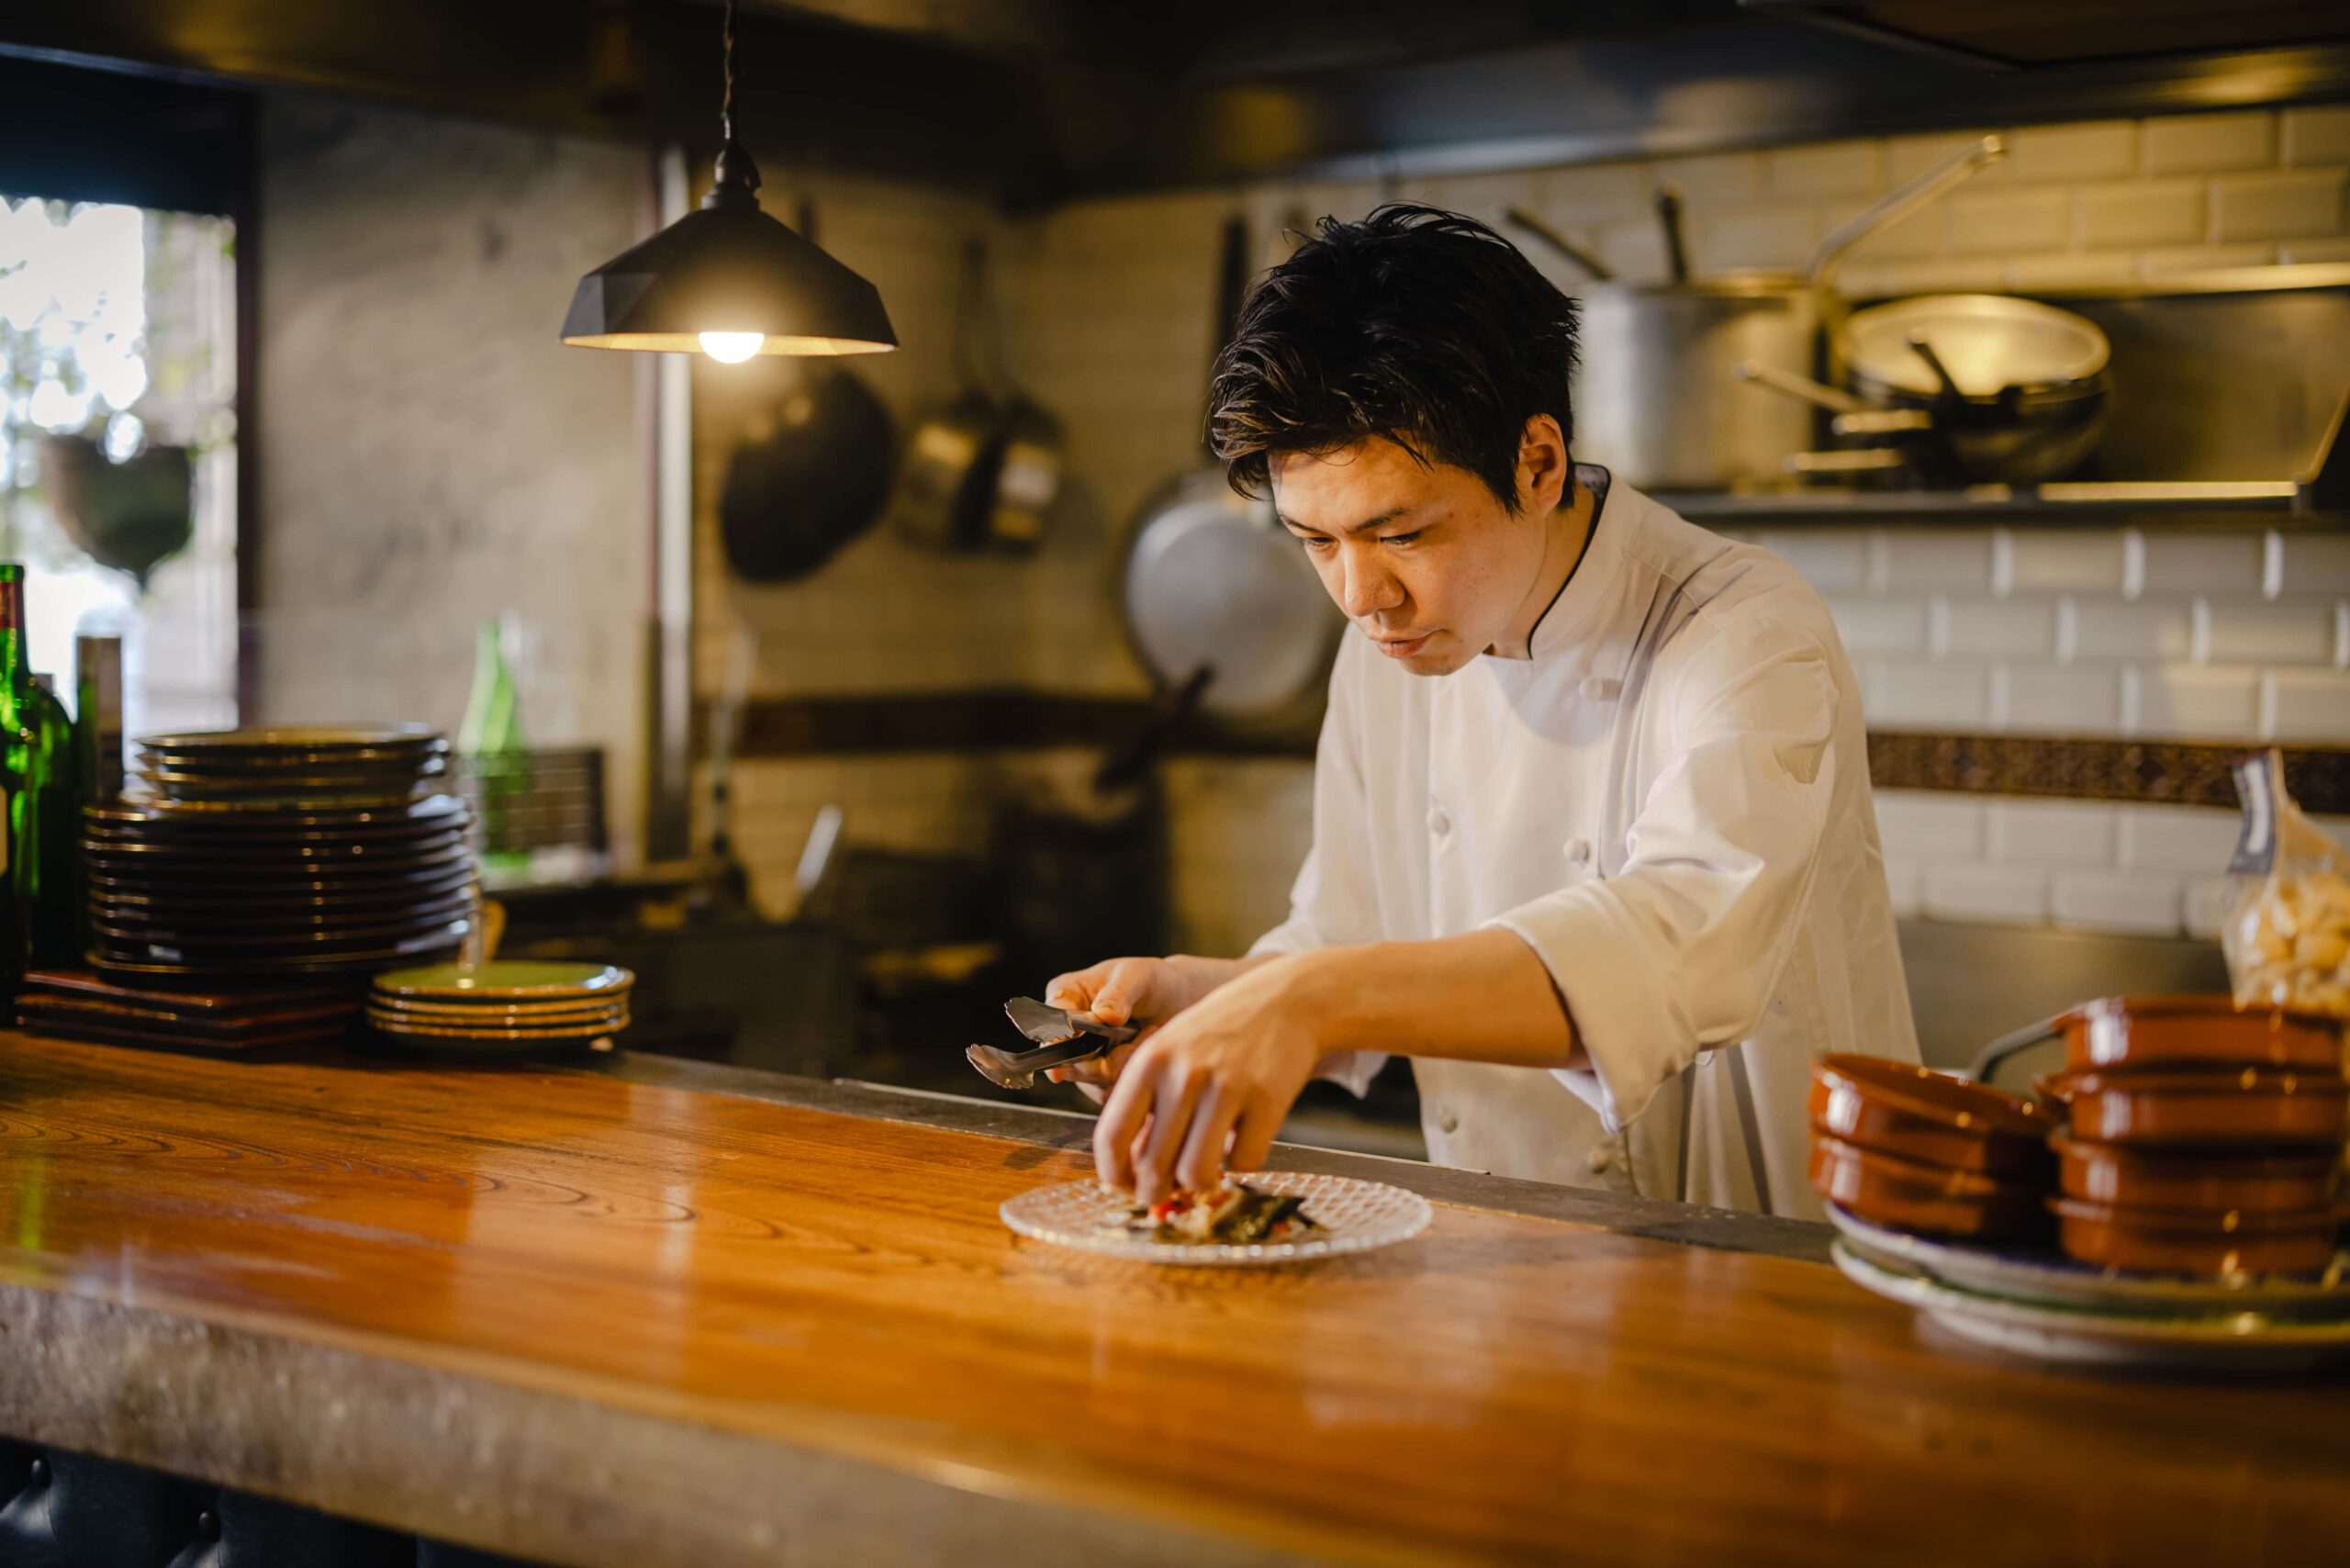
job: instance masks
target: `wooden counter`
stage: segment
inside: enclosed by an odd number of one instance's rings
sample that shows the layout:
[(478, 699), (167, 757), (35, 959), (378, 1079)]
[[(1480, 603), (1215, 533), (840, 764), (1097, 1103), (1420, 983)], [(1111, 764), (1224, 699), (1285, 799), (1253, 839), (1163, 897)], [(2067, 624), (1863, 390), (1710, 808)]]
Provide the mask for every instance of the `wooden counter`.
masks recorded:
[[(2343, 1387), (2099, 1381), (1927, 1344), (1910, 1317), (1811, 1260), (1673, 1242), (1529, 1214), (1440, 1203), (1431, 1232), (1403, 1248), (1295, 1271), (1161, 1271), (1065, 1254), (1012, 1238), (995, 1205), (1028, 1185), (1085, 1174), (1081, 1121), (1046, 1144), (869, 1117), (601, 1072), (213, 1061), (0, 1036), (0, 1429), (495, 1550), (577, 1564), (1434, 1562), (1871, 1563), (2303, 1562), (2350, 1549), (2350, 1392)], [(1380, 1161), (1377, 1170), (1442, 1197), (1447, 1175)]]

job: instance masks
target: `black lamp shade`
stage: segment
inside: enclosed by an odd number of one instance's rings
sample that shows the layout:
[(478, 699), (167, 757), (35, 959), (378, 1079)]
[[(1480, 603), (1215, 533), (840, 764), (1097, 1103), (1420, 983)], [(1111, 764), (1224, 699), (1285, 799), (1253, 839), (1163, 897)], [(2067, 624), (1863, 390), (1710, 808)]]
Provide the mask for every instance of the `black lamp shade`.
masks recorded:
[(875, 286), (815, 245), (762, 211), (745, 191), (743, 197), (694, 210), (581, 279), (562, 329), (562, 342), (577, 346), (655, 352), (695, 352), (704, 332), (762, 334), (761, 354), (830, 355), (890, 352), (899, 343)]

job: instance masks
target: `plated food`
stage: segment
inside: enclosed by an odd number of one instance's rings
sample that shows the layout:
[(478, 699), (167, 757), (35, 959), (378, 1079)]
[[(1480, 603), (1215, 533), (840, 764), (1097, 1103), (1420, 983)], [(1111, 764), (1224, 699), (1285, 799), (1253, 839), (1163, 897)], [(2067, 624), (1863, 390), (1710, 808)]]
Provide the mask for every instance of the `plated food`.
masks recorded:
[(1154, 1204), (1133, 1204), (1115, 1228), (1123, 1235), (1147, 1238), (1158, 1245), (1243, 1245), (1266, 1241), (1292, 1241), (1325, 1228), (1304, 1210), (1305, 1199), (1295, 1193), (1272, 1193), (1234, 1180), (1209, 1193), (1182, 1190)]
[[(1186, 1209), (1138, 1214), (1133, 1198), (1090, 1179), (1030, 1189), (1005, 1202), (999, 1211), (1008, 1227), (1023, 1237), (1070, 1249), (1153, 1263), (1185, 1265), (1257, 1265), (1299, 1262), (1389, 1246), (1416, 1237), (1430, 1224), (1434, 1211), (1421, 1195), (1390, 1184), (1321, 1173), (1255, 1171), (1204, 1204), (1196, 1196)], [(1261, 1226), (1259, 1239), (1242, 1238)]]

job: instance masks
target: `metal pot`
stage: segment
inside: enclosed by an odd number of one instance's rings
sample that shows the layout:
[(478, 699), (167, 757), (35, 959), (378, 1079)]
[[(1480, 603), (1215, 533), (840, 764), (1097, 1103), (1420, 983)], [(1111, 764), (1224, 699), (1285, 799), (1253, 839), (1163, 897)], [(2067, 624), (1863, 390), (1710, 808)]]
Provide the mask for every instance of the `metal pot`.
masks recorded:
[[(1780, 482), (1787, 454), (1813, 444), (1813, 415), (1785, 399), (1756, 397), (1737, 387), (1733, 368), (1748, 362), (1809, 377), (1818, 364), (1819, 328), (1835, 306), (1829, 286), (1837, 264), (1863, 240), (1964, 179), (2006, 151), (1998, 137), (1986, 137), (1936, 164), (1824, 238), (1799, 274), (1750, 273), (1649, 285), (1624, 284), (1524, 209), (1510, 208), (1508, 218), (1595, 275), (1583, 293), (1582, 373), (1574, 395), (1577, 457), (1602, 464), (1631, 484), (1656, 489), (1714, 489)], [(1679, 258), (1678, 198), (1666, 190), (1658, 194), (1670, 253)]]
[(2038, 302), (2001, 295), (1925, 296), (1855, 312), (1833, 335), (1833, 351), (1852, 390), (1829, 386), (1758, 364), (1741, 364), (1732, 373), (1829, 410), (1841, 451), (1799, 453), (1788, 461), (1790, 471), (1809, 476), (1853, 479), (1874, 476), (1936, 485), (1988, 483), (2031, 484), (2063, 476), (2087, 458), (2103, 429), (2110, 387), (2109, 343), (2100, 329), (2086, 319)]
[(1583, 294), (1583, 364), (1573, 396), (1576, 458), (1603, 465), (1630, 485), (1662, 490), (1727, 488), (1780, 478), (1787, 452), (1811, 444), (1813, 421), (1809, 409), (1789, 400), (1755, 398), (1733, 384), (1728, 367), (1750, 360), (1807, 372), (1814, 364), (1820, 316), (1813, 290), (1792, 280), (1759, 275), (1677, 284), (1595, 286)]
[[(1162, 691), (1183, 692), (1182, 711), (1195, 706), (1224, 728), (1270, 733), (1309, 733), (1345, 623), (1301, 548), (1279, 523), (1270, 499), (1245, 498), (1232, 490), (1221, 464), (1205, 453), (1196, 465), (1171, 478), (1147, 500), (1132, 527), (1121, 569), (1121, 598), (1130, 645)], [(1235, 216), (1225, 226), (1220, 250), (1214, 345), (1221, 350), (1237, 317), (1250, 276), (1246, 220)]]

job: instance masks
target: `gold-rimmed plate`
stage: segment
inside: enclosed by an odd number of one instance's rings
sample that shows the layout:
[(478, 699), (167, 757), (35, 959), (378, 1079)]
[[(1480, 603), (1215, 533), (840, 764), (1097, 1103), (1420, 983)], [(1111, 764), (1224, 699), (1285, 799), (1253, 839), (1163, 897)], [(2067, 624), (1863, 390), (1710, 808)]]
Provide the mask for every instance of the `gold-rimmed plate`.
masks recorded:
[(401, 1038), (411, 1037), (440, 1041), (461, 1040), (498, 1043), (552, 1042), (593, 1039), (621, 1033), (630, 1025), (627, 1014), (597, 1025), (525, 1027), (442, 1025), (386, 1017), (371, 1008), (367, 1014), (368, 1024), (379, 1033)]
[(563, 998), (581, 999), (625, 992), (635, 980), (632, 972), (611, 965), (525, 960), (499, 960), (478, 966), (445, 965), (427, 966), (394, 971), (376, 977), (374, 989), (378, 995), (411, 998), (451, 998), (498, 1001), (543, 1001)]
[(429, 1024), (461, 1025), (484, 1024), (493, 1026), (519, 1026), (588, 1023), (626, 1013), (630, 1007), (625, 995), (579, 1003), (519, 1003), (509, 1005), (425, 1002), (370, 994), (368, 1007), (386, 1015)]

